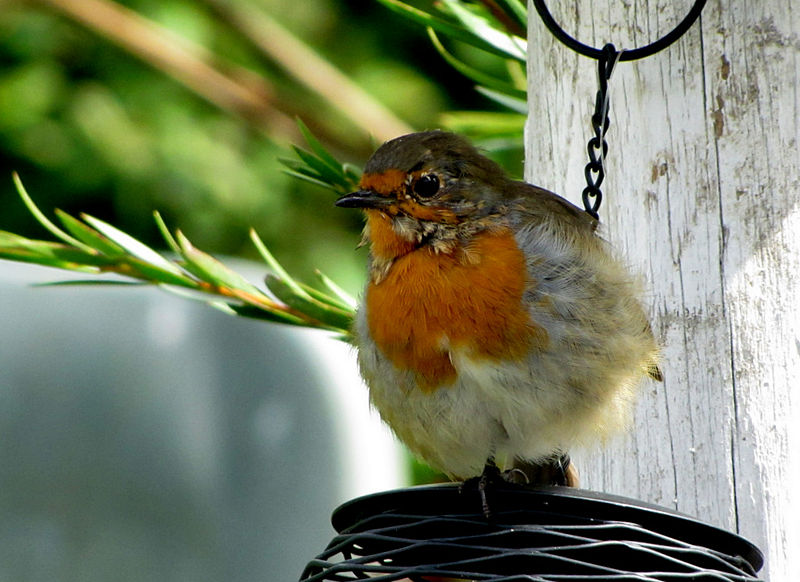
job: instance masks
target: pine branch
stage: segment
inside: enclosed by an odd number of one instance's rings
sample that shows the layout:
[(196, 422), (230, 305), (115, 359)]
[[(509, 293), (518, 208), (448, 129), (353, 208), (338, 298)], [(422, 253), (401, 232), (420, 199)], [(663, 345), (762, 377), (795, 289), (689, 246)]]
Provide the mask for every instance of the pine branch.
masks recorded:
[[(266, 277), (266, 290), (256, 286), (215, 258), (195, 247), (181, 231), (171, 232), (157, 211), (154, 216), (162, 236), (177, 258), (168, 258), (128, 234), (101, 220), (86, 214), (76, 218), (58, 209), (55, 213), (60, 226), (46, 217), (29, 196), (18, 176), (14, 174), (16, 188), (28, 210), (58, 241), (35, 240), (0, 230), (0, 259), (31, 263), (98, 276), (111, 273), (139, 283), (162, 287), (202, 300), (229, 313), (276, 322), (336, 332), (342, 339), (349, 340), (355, 302), (320, 272), (319, 277), (325, 290), (312, 288), (293, 279), (272, 256), (255, 231), (251, 231), (251, 239), (266, 262), (270, 272)], [(126, 281), (95, 278), (69, 283), (74, 284), (120, 284)]]

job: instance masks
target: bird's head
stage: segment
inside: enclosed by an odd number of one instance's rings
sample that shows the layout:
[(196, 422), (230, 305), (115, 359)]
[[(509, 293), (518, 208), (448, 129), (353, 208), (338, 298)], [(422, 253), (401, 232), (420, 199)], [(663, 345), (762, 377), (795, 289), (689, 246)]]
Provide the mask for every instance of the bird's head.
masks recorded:
[(489, 225), (507, 203), (503, 194), (505, 185), (509, 180), (499, 165), (482, 155), (463, 137), (443, 131), (428, 131), (402, 136), (387, 142), (377, 149), (365, 166), (359, 190), (339, 198), (336, 203), (340, 207), (365, 209), (368, 220), (365, 236), (372, 244), (374, 254), (396, 255), (427, 243), (437, 250), (447, 250), (454, 240), (465, 233), (478, 231)]

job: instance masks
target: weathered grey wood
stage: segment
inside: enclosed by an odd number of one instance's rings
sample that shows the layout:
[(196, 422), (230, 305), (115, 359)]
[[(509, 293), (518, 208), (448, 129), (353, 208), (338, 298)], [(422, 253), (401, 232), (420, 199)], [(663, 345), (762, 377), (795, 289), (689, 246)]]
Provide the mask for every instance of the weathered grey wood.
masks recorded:
[[(609, 160), (601, 216), (604, 234), (642, 277), (655, 331), (664, 344), (664, 383), (644, 384), (631, 433), (612, 442), (605, 449), (576, 454), (585, 487), (634, 497), (672, 507), (748, 537), (765, 551), (768, 566), (761, 574), (774, 582), (800, 580), (800, 391), (796, 385), (800, 374), (800, 204), (798, 139), (800, 135), (800, 9), (789, 0), (709, 0), (700, 22), (673, 48), (642, 61), (619, 64), (613, 77)], [(579, 204), (596, 82), (595, 62), (570, 51), (551, 37), (530, 6), (529, 107), (526, 166), (527, 180), (557, 191)], [(549, 2), (551, 11), (568, 32), (597, 47), (610, 40), (618, 47), (640, 46), (666, 33), (689, 9), (691, 3), (648, 0), (594, 2), (582, 0), (575, 3)]]

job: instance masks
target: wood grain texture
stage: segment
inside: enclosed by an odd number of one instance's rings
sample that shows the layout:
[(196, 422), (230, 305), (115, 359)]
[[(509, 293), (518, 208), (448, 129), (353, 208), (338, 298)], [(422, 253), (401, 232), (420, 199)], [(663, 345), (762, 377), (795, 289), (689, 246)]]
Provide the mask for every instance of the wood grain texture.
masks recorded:
[[(575, 453), (584, 486), (669, 506), (748, 537), (766, 553), (767, 565), (761, 576), (774, 582), (800, 580), (800, 389), (797, 378), (800, 374), (800, 97), (800, 9), (789, 0), (709, 0), (701, 19), (675, 46), (643, 61), (619, 64), (612, 80), (610, 150), (601, 216), (604, 234), (642, 277), (655, 331), (664, 345), (664, 384), (644, 384), (631, 432), (601, 450)], [(571, 52), (552, 37), (529, 7), (529, 107), (525, 177), (579, 203), (596, 82), (595, 62)], [(618, 47), (640, 46), (664, 34), (689, 11), (690, 2), (581, 0), (573, 4), (550, 2), (553, 15), (569, 33), (597, 47), (611, 40)]]

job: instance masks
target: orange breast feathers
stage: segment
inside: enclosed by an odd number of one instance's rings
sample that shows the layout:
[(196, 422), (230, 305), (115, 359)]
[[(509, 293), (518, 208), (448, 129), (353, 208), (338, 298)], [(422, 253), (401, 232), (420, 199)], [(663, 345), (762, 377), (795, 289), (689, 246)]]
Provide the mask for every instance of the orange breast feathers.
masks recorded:
[(427, 245), (415, 249), (401, 239), (393, 240), (387, 230), (378, 225), (379, 217), (369, 220), (374, 253), (386, 252), (396, 256), (386, 277), (377, 284), (371, 282), (366, 292), (367, 321), (372, 338), (384, 355), (400, 368), (415, 371), (421, 389), (430, 390), (453, 383), (457, 375), (449, 356), (450, 349), (463, 349), (473, 359), (520, 360), (531, 350), (546, 347), (547, 332), (531, 321), (523, 302), (523, 293), (528, 282), (524, 256), (510, 231), (504, 230), (476, 235), (468, 245), (451, 253), (437, 253)]

